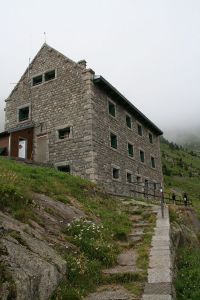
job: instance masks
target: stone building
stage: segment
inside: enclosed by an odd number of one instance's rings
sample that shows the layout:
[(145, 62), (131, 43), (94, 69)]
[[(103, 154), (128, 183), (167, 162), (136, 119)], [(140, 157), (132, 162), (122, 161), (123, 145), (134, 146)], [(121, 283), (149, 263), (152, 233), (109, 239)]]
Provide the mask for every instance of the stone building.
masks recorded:
[(87, 63), (83, 60), (76, 63), (48, 45), (44, 44), (27, 69), (10, 95), (6, 100), (6, 120), (5, 129), (10, 133), (9, 140), (9, 156), (22, 158), (53, 165), (60, 170), (72, 173), (102, 184), (109, 192), (119, 194), (130, 194), (130, 190), (134, 189), (136, 182), (142, 183), (146, 186), (162, 182), (162, 176), (159, 137), (163, 132), (155, 125), (117, 90), (101, 76), (96, 76), (93, 70), (85, 68)]

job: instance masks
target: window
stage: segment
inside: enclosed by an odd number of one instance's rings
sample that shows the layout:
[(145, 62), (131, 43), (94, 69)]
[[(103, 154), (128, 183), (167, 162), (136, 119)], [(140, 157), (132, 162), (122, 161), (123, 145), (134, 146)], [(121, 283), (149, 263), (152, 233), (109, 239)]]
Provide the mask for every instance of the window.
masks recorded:
[(144, 162), (145, 156), (144, 151), (140, 150), (140, 160), (143, 164)]
[(128, 115), (126, 115), (126, 124), (128, 128), (132, 128), (132, 126), (131, 117)]
[(116, 115), (116, 109), (115, 104), (109, 101), (108, 103), (109, 109), (109, 114), (113, 116), (114, 118)]
[(120, 172), (118, 168), (114, 168), (113, 166), (112, 171), (112, 175), (113, 179), (119, 179)]
[(58, 138), (61, 139), (66, 139), (70, 137), (70, 133), (71, 131), (70, 127), (66, 127), (66, 128), (59, 129), (58, 132)]
[(57, 166), (57, 169), (62, 172), (69, 173), (70, 173), (70, 165), (64, 165), (62, 166)]
[(110, 133), (110, 137), (111, 147), (115, 149), (117, 149), (117, 137), (114, 133)]
[(133, 145), (129, 143), (128, 144), (128, 156), (133, 157), (134, 154), (133, 149)]
[(153, 143), (153, 137), (152, 133), (149, 133), (149, 141), (152, 145)]
[(32, 86), (35, 86), (41, 84), (43, 80), (43, 75), (39, 75), (32, 78)]
[(32, 86), (36, 86), (42, 84), (43, 82), (47, 82), (51, 80), (55, 79), (56, 75), (56, 73), (55, 69), (53, 70), (51, 70), (44, 73), (36, 76), (32, 78)]
[(143, 134), (142, 126), (139, 124), (137, 125), (138, 129), (138, 133), (141, 137)]
[(53, 79), (55, 79), (55, 70), (53, 70), (46, 72), (44, 75), (44, 79), (45, 81), (49, 81)]
[(153, 157), (151, 157), (151, 167), (154, 168), (155, 168), (155, 158)]
[(129, 172), (126, 173), (127, 177), (127, 181), (128, 183), (132, 183), (133, 181), (133, 177), (131, 173)]
[(19, 112), (18, 117), (19, 122), (21, 122), (29, 119), (29, 106), (25, 106), (27, 107), (20, 108), (18, 112)]

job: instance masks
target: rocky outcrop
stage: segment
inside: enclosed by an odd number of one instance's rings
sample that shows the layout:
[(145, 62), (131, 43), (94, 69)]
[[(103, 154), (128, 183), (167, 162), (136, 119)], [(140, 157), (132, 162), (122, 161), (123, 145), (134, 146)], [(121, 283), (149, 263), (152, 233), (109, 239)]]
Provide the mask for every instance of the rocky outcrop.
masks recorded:
[(27, 225), (15, 219), (10, 215), (6, 213), (0, 212), (0, 299), (35, 300), (39, 299), (44, 300), (49, 299), (51, 295), (67, 272), (66, 262), (59, 254), (56, 250), (56, 246), (62, 247), (66, 251), (71, 251), (75, 248), (62, 237), (62, 228), (76, 218), (80, 218), (85, 216), (84, 212), (73, 206), (55, 201), (48, 197), (43, 195), (34, 195), (35, 201), (35, 213), (40, 219), (41, 225), (30, 219)]

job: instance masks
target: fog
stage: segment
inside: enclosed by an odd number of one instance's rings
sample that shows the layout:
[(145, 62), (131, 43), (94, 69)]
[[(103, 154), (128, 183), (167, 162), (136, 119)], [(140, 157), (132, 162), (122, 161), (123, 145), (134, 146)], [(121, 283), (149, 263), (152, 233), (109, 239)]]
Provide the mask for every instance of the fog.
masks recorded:
[(0, 34), (1, 38), (0, 57), (1, 68), (0, 77), (0, 130), (3, 130), (4, 120), (4, 102), (28, 65), (29, 56), (32, 60), (44, 41), (44, 32), (46, 32), (47, 43), (75, 61), (86, 58), (88, 67), (92, 68), (96, 74), (102, 75), (159, 127), (164, 131), (166, 136), (174, 136), (177, 131), (196, 128), (200, 126), (199, 114), (200, 110), (200, 24), (200, 1), (196, 0), (112, 0), (78, 0), (68, 1), (60, 0), (54, 1), (48, 0), (36, 1), (22, 0), (8, 0), (1, 3), (0, 18)]

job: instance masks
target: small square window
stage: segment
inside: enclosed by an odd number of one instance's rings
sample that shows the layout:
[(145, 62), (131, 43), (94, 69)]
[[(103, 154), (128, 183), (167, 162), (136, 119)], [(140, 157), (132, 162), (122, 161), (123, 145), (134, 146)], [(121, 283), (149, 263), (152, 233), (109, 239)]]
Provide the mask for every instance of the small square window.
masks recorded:
[(143, 130), (141, 125), (139, 123), (137, 127), (138, 129), (138, 133), (141, 137), (143, 134)]
[(21, 108), (19, 110), (18, 118), (19, 122), (21, 122), (29, 119), (29, 106)]
[(32, 86), (35, 86), (41, 84), (43, 80), (43, 76), (41, 75), (39, 75), (32, 78)]
[(113, 179), (119, 179), (120, 172), (118, 168), (114, 168), (113, 167), (112, 172)]
[(128, 128), (132, 128), (132, 124), (131, 117), (128, 115), (126, 115), (126, 124)]
[(69, 173), (70, 173), (70, 165), (64, 165), (62, 166), (57, 166), (57, 169), (62, 172)]
[(109, 101), (108, 103), (109, 109), (109, 114), (113, 116), (114, 118), (116, 115), (116, 108), (114, 103), (113, 105), (113, 103)]
[(115, 134), (111, 133), (110, 134), (110, 140), (111, 146), (112, 148), (117, 149), (117, 145), (118, 147), (117, 142), (117, 136)]
[(45, 81), (49, 81), (55, 79), (55, 70), (53, 70), (46, 72), (44, 75), (44, 77)]
[(71, 131), (70, 127), (65, 127), (67, 128), (59, 129), (58, 132), (58, 138), (61, 139), (66, 139), (70, 137), (70, 133)]
[(144, 163), (145, 158), (144, 151), (140, 150), (140, 161)]
[(150, 132), (149, 134), (149, 141), (152, 145), (153, 143), (153, 136)]
[(154, 168), (155, 168), (155, 158), (153, 157), (151, 157), (151, 167)]
[(129, 172), (127, 172), (127, 181), (128, 183), (132, 183), (133, 181), (133, 177), (131, 173)]
[(128, 143), (128, 156), (133, 157), (134, 153), (133, 146), (132, 144)]

